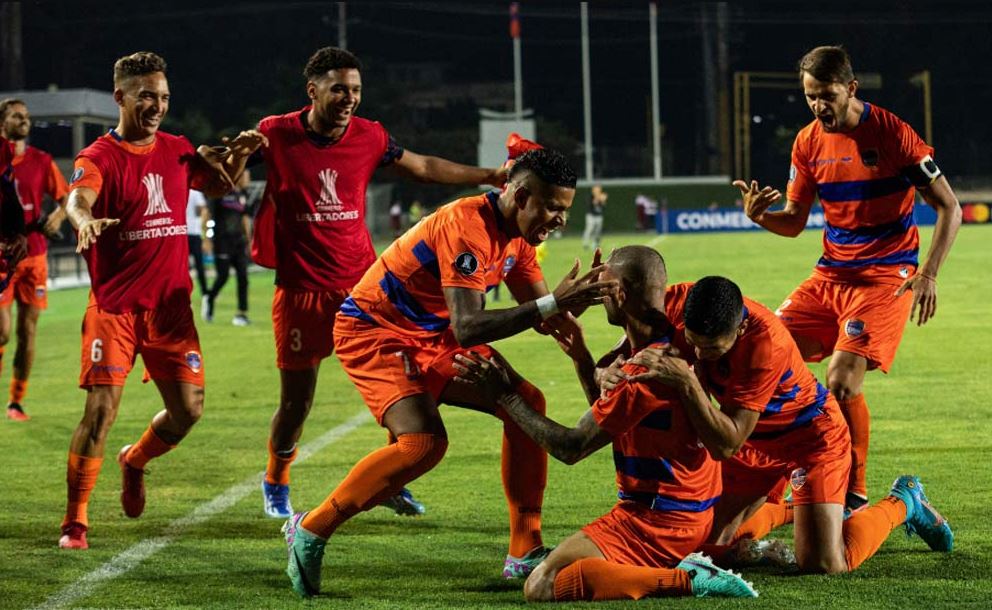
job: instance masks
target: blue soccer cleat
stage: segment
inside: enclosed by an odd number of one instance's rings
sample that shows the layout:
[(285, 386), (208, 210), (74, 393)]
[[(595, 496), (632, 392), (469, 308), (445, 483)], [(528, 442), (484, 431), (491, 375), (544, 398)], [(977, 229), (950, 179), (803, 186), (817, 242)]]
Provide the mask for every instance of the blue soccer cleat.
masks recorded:
[(720, 568), (713, 564), (712, 560), (701, 553), (693, 553), (682, 560), (676, 567), (681, 570), (688, 572), (691, 580), (693, 595), (697, 597), (757, 597), (758, 593), (751, 584), (732, 571)]
[(264, 511), (267, 516), (271, 518), (287, 519), (293, 516), (293, 512), (289, 498), (289, 485), (269, 484), (263, 478), (261, 489), (262, 487)]
[(400, 492), (384, 501), (381, 505), (391, 509), (398, 515), (403, 516), (422, 516), (426, 511), (424, 504), (416, 500), (408, 489), (404, 487)]
[(913, 475), (903, 475), (895, 480), (889, 494), (902, 500), (907, 505), (907, 514), (905, 525), (907, 535), (917, 534), (932, 550), (940, 552), (952, 552), (954, 535), (949, 523), (930, 504), (919, 478)]
[(286, 573), (290, 578), (293, 590), (303, 597), (310, 597), (316, 595), (320, 592), (322, 561), (326, 544), (325, 540), (306, 530), (300, 524), (307, 513), (296, 513), (284, 525), (282, 529), (288, 548), (288, 562)]
[(505, 560), (502, 575), (504, 579), (526, 579), (534, 569), (544, 561), (555, 547), (546, 547), (542, 545), (533, 549), (520, 559), (508, 554)]

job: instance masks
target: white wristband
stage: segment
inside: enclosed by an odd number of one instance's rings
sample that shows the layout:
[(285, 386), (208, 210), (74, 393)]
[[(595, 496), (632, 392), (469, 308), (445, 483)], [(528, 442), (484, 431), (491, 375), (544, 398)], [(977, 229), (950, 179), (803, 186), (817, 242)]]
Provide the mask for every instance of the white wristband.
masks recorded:
[(535, 300), (539, 313), (544, 320), (558, 313), (559, 311), (558, 305), (553, 294), (548, 294)]

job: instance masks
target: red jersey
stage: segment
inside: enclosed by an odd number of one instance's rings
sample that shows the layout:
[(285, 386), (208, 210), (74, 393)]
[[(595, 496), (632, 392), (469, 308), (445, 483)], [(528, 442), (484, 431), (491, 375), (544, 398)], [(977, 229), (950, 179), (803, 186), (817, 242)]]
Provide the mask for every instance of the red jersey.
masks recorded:
[(827, 133), (816, 119), (799, 132), (793, 145), (792, 164), (787, 192), (788, 200), (810, 205), (817, 195), (824, 209), (823, 255), (817, 263), (814, 275), (833, 281), (866, 281), (900, 284), (918, 264), (919, 237), (913, 214), (915, 189), (903, 172), (933, 153), (933, 149), (920, 139), (911, 127), (893, 114), (869, 103), (864, 103), (864, 110), (858, 125), (848, 133)]
[(188, 248), (185, 212), (192, 172), (190, 164), (197, 154), (188, 139), (158, 131), (153, 143), (147, 146), (135, 146), (123, 141), (113, 132), (99, 138), (77, 156), (70, 187), (89, 187), (98, 193), (91, 212), (95, 218), (120, 219), (120, 224), (105, 228), (95, 243), (84, 252), (90, 274), (93, 294), (99, 307), (114, 314), (155, 309), (163, 305), (188, 304), (192, 286), (188, 269)]
[[(69, 191), (65, 180), (49, 154), (31, 146), (27, 146), (23, 155), (17, 156), (12, 161), (15, 185), (24, 213), (26, 225), (37, 222), (41, 216), (43, 199), (46, 194), (57, 201), (63, 198)], [(47, 240), (44, 234), (39, 231), (29, 231), (28, 236), (28, 257), (47, 252)]]
[(375, 169), (393, 161), (388, 132), (377, 122), (353, 116), (341, 140), (321, 146), (306, 134), (305, 123), (309, 106), (300, 111), (265, 118), (259, 124), (259, 130), (269, 138), (269, 145), (264, 154), (267, 171), (267, 185), (261, 206), (275, 209), (259, 209), (259, 219), (274, 213), (272, 225), (267, 231), (264, 221), (258, 239), (271, 240), (278, 285), (289, 290), (315, 291), (351, 288), (377, 258), (365, 221), (366, 191)]
[(341, 308), (341, 314), (361, 319), (407, 336), (430, 337), (440, 334), (450, 326), (450, 318), (443, 292), (446, 287), (460, 287), (485, 292), (493, 288), (506, 278), (510, 282), (532, 284), (544, 280), (533, 249), (522, 237), (508, 238), (503, 227), (504, 219), (498, 209), (499, 192), (493, 192), (457, 200), (442, 207), (410, 229), (385, 250), (355, 286)]
[[(702, 512), (714, 505), (721, 494), (720, 467), (700, 441), (675, 391), (657, 382), (623, 382), (592, 405), (592, 414), (598, 425), (613, 436), (613, 452), (620, 498), (650, 503), (655, 510), (691, 512)], [(643, 367), (625, 363), (622, 371), (631, 375), (645, 371)], [(668, 342), (655, 342), (650, 347), (660, 347)]]

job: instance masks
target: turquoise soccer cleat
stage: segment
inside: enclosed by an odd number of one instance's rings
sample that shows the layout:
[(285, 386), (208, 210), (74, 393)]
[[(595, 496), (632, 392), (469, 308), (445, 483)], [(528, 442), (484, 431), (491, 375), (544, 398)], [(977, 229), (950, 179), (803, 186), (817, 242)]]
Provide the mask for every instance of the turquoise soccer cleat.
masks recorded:
[(504, 579), (526, 579), (540, 563), (544, 561), (554, 548), (552, 547), (539, 546), (529, 552), (523, 558), (518, 558), (508, 554), (505, 559), (502, 575)]
[(711, 559), (701, 553), (694, 553), (684, 558), (677, 566), (677, 569), (687, 571), (690, 577), (694, 596), (699, 597), (741, 597), (745, 598), (758, 597), (758, 593), (749, 582), (745, 581), (741, 576), (729, 570), (725, 570), (714, 565)]
[(306, 530), (300, 524), (307, 513), (296, 513), (285, 524), (282, 529), (288, 548), (288, 564), (286, 572), (290, 579), (294, 590), (303, 597), (310, 597), (316, 595), (320, 592), (322, 560), (326, 544), (325, 540)]
[(907, 505), (907, 514), (905, 525), (907, 536), (917, 534), (932, 550), (940, 552), (950, 552), (953, 548), (954, 534), (947, 520), (931, 506), (919, 478), (913, 475), (902, 475), (894, 481), (889, 495), (901, 499)]

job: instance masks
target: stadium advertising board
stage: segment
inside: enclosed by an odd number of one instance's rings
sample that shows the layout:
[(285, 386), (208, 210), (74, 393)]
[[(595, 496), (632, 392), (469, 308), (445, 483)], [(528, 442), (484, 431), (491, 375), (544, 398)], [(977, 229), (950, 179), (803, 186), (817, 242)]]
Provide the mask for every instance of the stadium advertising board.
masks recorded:
[[(656, 216), (656, 228), (659, 233), (684, 233), (741, 231), (762, 230), (762, 228), (750, 220), (741, 208), (722, 208), (690, 209), (668, 209)], [(936, 212), (927, 205), (918, 203), (913, 211), (917, 225), (926, 226), (936, 224)], [(824, 228), (824, 216), (822, 208), (816, 207), (810, 212), (806, 228), (818, 230)]]

